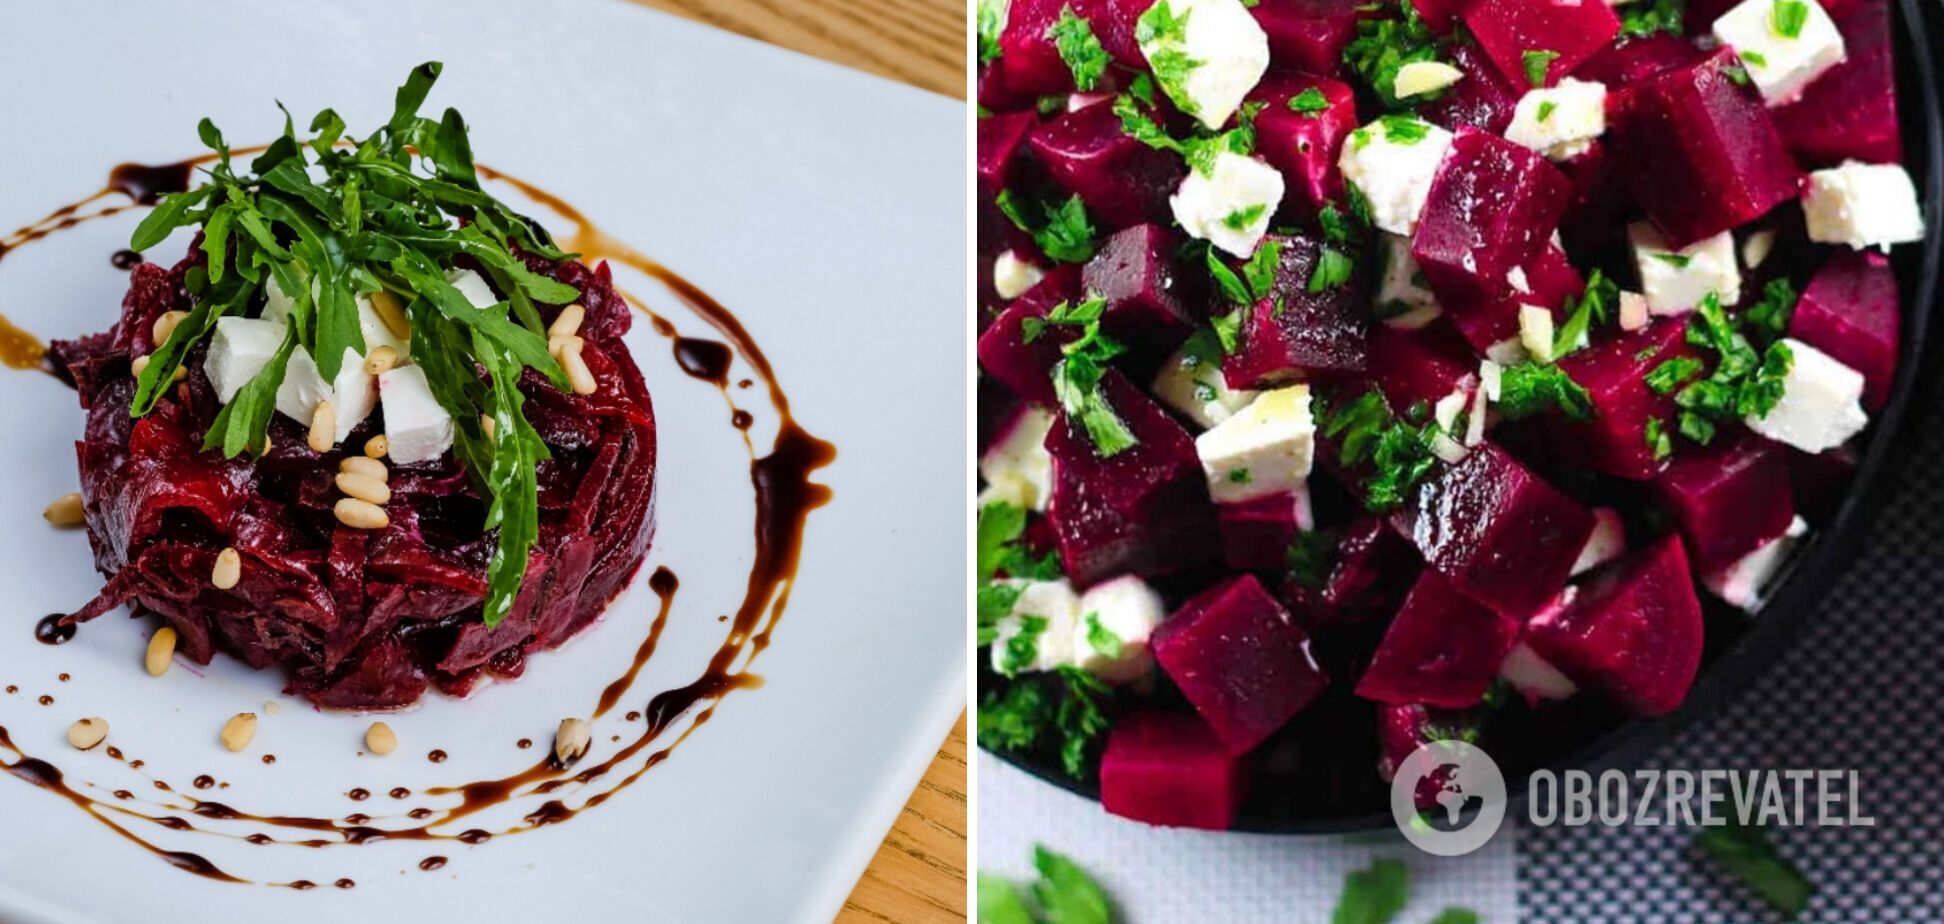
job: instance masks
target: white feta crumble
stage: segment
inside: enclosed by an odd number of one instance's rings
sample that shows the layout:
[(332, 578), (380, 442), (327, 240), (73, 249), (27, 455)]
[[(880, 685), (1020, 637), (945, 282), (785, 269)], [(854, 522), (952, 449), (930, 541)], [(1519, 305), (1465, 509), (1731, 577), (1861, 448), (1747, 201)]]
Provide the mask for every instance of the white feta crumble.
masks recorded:
[(1671, 248), (1657, 229), (1647, 222), (1639, 222), (1628, 227), (1629, 240), (1649, 311), (1658, 316), (1686, 314), (1700, 304), (1710, 292), (1716, 294), (1723, 305), (1733, 305), (1741, 299), (1741, 279), (1732, 232), (1723, 232), (1678, 251)]
[(1747, 73), (1769, 106), (1779, 106), (1795, 100), (1812, 81), (1845, 59), (1846, 51), (1841, 33), (1817, 0), (1744, 0), (1714, 21), (1711, 32), (1720, 43), (1733, 47), (1741, 58)]
[(204, 369), (220, 403), (229, 404), (240, 389), (256, 376), (276, 353), (283, 342), (285, 325), (279, 322), (231, 316), (217, 318), (204, 361)]
[(1078, 666), (1110, 683), (1128, 683), (1144, 677), (1154, 665), (1149, 646), (1150, 633), (1169, 615), (1162, 597), (1137, 576), (1126, 575), (1096, 584), (1080, 596), (1077, 608), (1079, 615), (1072, 646)]
[(1038, 407), (1027, 406), (1018, 413), (1008, 431), (987, 448), (979, 461), (980, 475), (989, 483), (988, 491), (998, 490), (1027, 509), (1043, 511), (1050, 497), (1052, 460), (1043, 445), (1054, 421), (1052, 414)]
[(1196, 449), (1205, 471), (1211, 496), (1216, 503), (1237, 503), (1302, 488), (1312, 466), (1314, 430), (1308, 385), (1294, 385), (1262, 393), (1245, 408), (1196, 438)]
[(1386, 325), (1401, 329), (1417, 329), (1429, 323), (1441, 314), (1441, 308), (1411, 253), (1410, 239), (1394, 234), (1380, 232), (1383, 245), (1383, 270), (1376, 303), (1376, 314)]
[(1642, 294), (1622, 289), (1619, 297), (1618, 320), (1619, 326), (1625, 331), (1631, 332), (1640, 330), (1649, 325), (1651, 313), (1647, 301)]
[(385, 431), (389, 444), (388, 455), (392, 462), (406, 464), (437, 459), (452, 445), (454, 430), (453, 420), (432, 394), (422, 369), (416, 366), (403, 366), (387, 371), (378, 377), (378, 390), (385, 417)]
[[(409, 358), (410, 348), (409, 336), (403, 339), (394, 335), (374, 307), (370, 295), (360, 293), (354, 298), (360, 329), (365, 345), (365, 355), (380, 346), (389, 346), (394, 350), (401, 365)], [(265, 283), (266, 300), (261, 316), (263, 320), (286, 323), (295, 300), (282, 291), (273, 274)], [(313, 281), (313, 299), (317, 296), (318, 284)]]
[(1013, 300), (1043, 280), (1044, 274), (1039, 267), (1022, 259), (1011, 249), (1003, 252), (995, 259), (992, 278), (994, 288), (999, 297), (1006, 300)]
[(1743, 242), (1740, 250), (1744, 266), (1751, 270), (1759, 268), (1773, 250), (1777, 235), (1775, 231), (1765, 229), (1751, 233)]
[(1266, 232), (1286, 190), (1281, 172), (1258, 160), (1224, 150), (1216, 155), (1209, 173), (1191, 169), (1169, 201), (1174, 216), (1185, 232), (1239, 258), (1249, 258)]
[(1211, 130), (1221, 128), (1260, 80), (1271, 62), (1267, 36), (1241, 0), (1159, 0), (1139, 17), (1135, 37), (1163, 92), (1182, 110)]
[(326, 382), (310, 353), (301, 346), (292, 351), (276, 396), (276, 408), (278, 412), (307, 427), (318, 404), (327, 400), (332, 403), (336, 420), (334, 444), (345, 440), (352, 430), (368, 416), (376, 404), (375, 376), (365, 371), (362, 358), (350, 347), (344, 348), (340, 368), (334, 379)]
[(1063, 579), (1054, 581), (1032, 581), (1014, 580), (1002, 582), (1021, 590), (1009, 613), (998, 621), (990, 652), (991, 664), (996, 672), (1008, 677), (1024, 671), (1048, 671), (1072, 663), (1076, 633), (1079, 624), (1078, 599), (1068, 582)]
[(1381, 118), (1355, 130), (1342, 146), (1338, 165), (1346, 180), (1356, 186), (1369, 203), (1373, 223), (1382, 230), (1407, 237), (1413, 235), (1434, 178), (1455, 137), (1445, 129), (1412, 117), (1395, 115)]
[(1563, 673), (1521, 641), (1508, 653), (1499, 670), (1499, 676), (1527, 697), (1543, 700), (1560, 700), (1569, 698), (1578, 692), (1576, 685)]
[(1922, 240), (1925, 229), (1914, 186), (1908, 172), (1898, 164), (1866, 164), (1851, 160), (1833, 168), (1811, 172), (1802, 203), (1809, 237), (1816, 242), (1845, 244), (1856, 249)]
[(468, 269), (458, 269), (446, 272), (446, 280), (458, 290), (475, 308), (488, 308), (498, 303), (502, 300), (493, 292), (488, 282), (475, 271)]
[(1186, 343), (1162, 365), (1151, 385), (1151, 392), (1167, 406), (1188, 417), (1205, 430), (1228, 419), (1255, 399), (1258, 393), (1253, 390), (1230, 390), (1220, 367), (1219, 347), (1209, 337), (1195, 336)]
[(1503, 366), (1489, 359), (1480, 361), (1479, 382), (1472, 395), (1472, 402), (1466, 422), (1466, 430), (1462, 442), (1466, 448), (1474, 448), (1482, 443), (1489, 423), (1488, 419), (1489, 403), (1499, 400)]
[(1440, 91), (1456, 83), (1465, 76), (1463, 71), (1445, 62), (1432, 60), (1410, 62), (1399, 68), (1393, 83), (1393, 95), (1399, 99)]
[(1606, 563), (1618, 559), (1626, 550), (1626, 540), (1624, 526), (1617, 510), (1610, 508), (1597, 508), (1592, 511), (1595, 521), (1593, 530), (1572, 567), (1571, 576), (1578, 576)]
[(1554, 358), (1555, 325), (1552, 312), (1541, 306), (1521, 304), (1519, 310), (1520, 341), (1532, 360), (1544, 364), (1551, 363)]
[(1793, 358), (1784, 380), (1782, 397), (1766, 416), (1749, 415), (1745, 422), (1756, 433), (1813, 454), (1840, 446), (1866, 426), (1869, 419), (1859, 403), (1866, 382), (1863, 375), (1806, 343), (1789, 337), (1778, 342), (1787, 346)]
[(1702, 583), (1714, 594), (1732, 605), (1751, 613), (1759, 607), (1764, 592), (1801, 538), (1808, 533), (1808, 524), (1799, 516), (1794, 518), (1784, 535), (1776, 537), (1717, 573), (1703, 576)]
[(1554, 161), (1566, 161), (1585, 153), (1606, 130), (1606, 89), (1604, 84), (1567, 77), (1554, 87), (1529, 90), (1517, 103), (1514, 116), (1504, 135), (1508, 140), (1538, 152)]
[(1485, 355), (1487, 359), (1501, 366), (1515, 366), (1529, 361), (1530, 357), (1520, 337), (1513, 336), (1492, 344), (1486, 348)]

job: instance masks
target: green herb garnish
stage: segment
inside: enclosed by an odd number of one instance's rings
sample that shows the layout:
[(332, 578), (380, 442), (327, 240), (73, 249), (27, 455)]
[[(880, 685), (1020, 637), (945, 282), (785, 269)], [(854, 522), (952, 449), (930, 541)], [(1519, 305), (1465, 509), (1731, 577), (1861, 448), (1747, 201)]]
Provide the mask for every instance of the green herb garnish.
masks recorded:
[(1379, 119), (1384, 128), (1386, 140), (1399, 145), (1411, 146), (1428, 137), (1430, 127), (1428, 123), (1413, 116), (1405, 115), (1386, 115)]
[(1771, 12), (1771, 27), (1776, 34), (1789, 39), (1799, 38), (1809, 16), (1809, 6), (1805, 0), (1775, 0)]
[(1137, 43), (1145, 50), (1156, 82), (1182, 112), (1192, 116), (1200, 116), (1199, 106), (1187, 92), (1186, 83), (1189, 73), (1204, 63), (1193, 58), (1184, 51), (1188, 13), (1175, 14), (1168, 0), (1159, 0), (1137, 19), (1135, 35)]
[(1290, 578), (1300, 585), (1313, 589), (1321, 589), (1327, 581), (1331, 572), (1337, 547), (1335, 533), (1319, 530), (1306, 530), (1298, 533), (1285, 553), (1285, 568)]
[(1651, 252), (1650, 256), (1677, 269), (1686, 269), (1692, 262), (1693, 257), (1677, 253), (1667, 252)]
[(1784, 381), (1793, 365), (1793, 354), (1784, 342), (1770, 342), (1764, 350), (1758, 350), (1743, 331), (1742, 319), (1728, 315), (1715, 293), (1706, 296), (1689, 321), (1687, 342), (1716, 354), (1715, 370), (1706, 378), (1686, 385), (1675, 397), (1680, 410), (1679, 429), (1682, 435), (1699, 444), (1710, 443), (1720, 423), (1751, 417), (1760, 418), (1767, 415), (1781, 399)]
[(1548, 73), (1552, 63), (1561, 56), (1557, 51), (1538, 49), (1531, 49), (1522, 52), (1522, 61), (1525, 74), (1531, 86), (1537, 88), (1546, 86), (1548, 81)]
[(1008, 677), (1016, 675), (1032, 664), (1038, 656), (1038, 641), (1048, 627), (1050, 621), (1045, 617), (1032, 614), (1019, 614), (1019, 630), (1006, 640), (999, 666), (999, 672)]
[(1766, 903), (1786, 916), (1794, 916), (1805, 909), (1816, 889), (1805, 876), (1782, 856), (1770, 842), (1762, 829), (1742, 824), (1730, 817), (1725, 825), (1702, 828), (1695, 837), (1701, 850), (1748, 886)]
[(1764, 68), (1768, 67), (1768, 62), (1766, 56), (1757, 51), (1751, 49), (1738, 52), (1739, 57), (1749, 65), (1760, 68)]
[[(1399, 110), (1407, 105), (1395, 95), (1396, 74), (1408, 63), (1439, 60), (1440, 42), (1423, 22), (1412, 2), (1386, 0), (1372, 5), (1369, 10), (1376, 12), (1394, 6), (1397, 17), (1360, 17), (1357, 26), (1357, 37), (1344, 48), (1343, 61), (1377, 97), (1385, 110)], [(1411, 98), (1411, 104), (1434, 101), (1443, 91)]]
[(1520, 419), (1556, 409), (1569, 418), (1578, 420), (1587, 419), (1593, 412), (1590, 394), (1558, 366), (1524, 363), (1506, 368), (1501, 373), (1499, 398), (1496, 403), (1506, 419)]
[(1392, 859), (1378, 859), (1366, 868), (1350, 872), (1346, 877), (1344, 887), (1331, 916), (1331, 924), (1388, 924), (1401, 913), (1408, 901), (1409, 889), (1409, 871), (1403, 862)]
[(1320, 249), (1318, 260), (1306, 287), (1308, 294), (1317, 294), (1349, 282), (1355, 272), (1355, 262), (1347, 255), (1333, 248), (1327, 246)]
[(1009, 12), (1009, 0), (978, 0), (977, 11), (977, 35), (979, 46), (979, 63), (986, 64), (998, 59), (1002, 54), (1000, 39), (1005, 27)]
[(1621, 37), (1640, 37), (1662, 32), (1678, 35), (1684, 30), (1685, 8), (1684, 0), (1651, 0), (1651, 2), (1634, 2), (1615, 8), (1621, 19)]
[(977, 735), (980, 746), (995, 750), (1020, 752), (1042, 747), (1057, 747), (1066, 773), (1077, 779), (1083, 777), (1090, 753), (1111, 724), (1101, 705), (1111, 692), (1103, 682), (1078, 667), (1066, 665), (1046, 674), (1021, 677), (982, 698), (977, 715)]
[(1346, 468), (1365, 470), (1362, 480), (1366, 507), (1374, 512), (1384, 512), (1399, 506), (1406, 496), (1433, 468), (1437, 459), (1431, 448), (1432, 432), (1428, 427), (1414, 426), (1394, 415), (1382, 393), (1374, 388), (1334, 409), (1318, 397), (1314, 415), (1325, 438), (1338, 442), (1340, 460)]
[(1095, 231), (1081, 198), (1076, 194), (1059, 203), (1037, 202), (1024, 203), (1009, 189), (1004, 189), (995, 198), (995, 205), (1010, 222), (1033, 237), (1034, 241), (1049, 258), (1062, 262), (1083, 264), (1095, 253)]
[(1649, 417), (1644, 428), (1644, 438), (1654, 461), (1661, 461), (1671, 456), (1673, 450), (1671, 438), (1667, 432), (1663, 420), (1657, 417)]
[(1546, 122), (1557, 109), (1557, 103), (1551, 100), (1542, 100), (1537, 108), (1536, 115), (1536, 120), (1542, 122)]
[(1672, 392), (1686, 382), (1702, 372), (1704, 365), (1701, 360), (1691, 357), (1675, 357), (1661, 363), (1646, 375), (1645, 382), (1655, 393), (1664, 394)]
[(1307, 88), (1300, 93), (1288, 100), (1287, 105), (1290, 110), (1314, 119), (1320, 113), (1326, 111), (1329, 107), (1329, 102), (1322, 92), (1316, 87), (1312, 86)]
[(1110, 57), (1086, 20), (1075, 13), (1072, 6), (1062, 7), (1059, 17), (1046, 34), (1054, 41), (1057, 53), (1070, 69), (1077, 89), (1082, 92), (1092, 92), (1106, 72)]
[(1778, 278), (1767, 283), (1761, 300), (1745, 309), (1743, 318), (1759, 334), (1767, 338), (1779, 338), (1785, 334), (1791, 321), (1798, 298), (1796, 290), (1787, 278)]
[(1568, 300), (1565, 306), (1566, 319), (1555, 332), (1553, 354), (1554, 362), (1579, 349), (1588, 339), (1591, 329), (1597, 325), (1607, 325), (1615, 319), (1619, 300), (1619, 287), (1596, 268), (1589, 275), (1586, 286), (1579, 297)]
[(1034, 865), (1039, 877), (1027, 891), (1000, 877), (984, 873), (979, 874), (978, 919), (981, 924), (1108, 924), (1112, 920), (1111, 907), (1105, 892), (1085, 871), (1066, 857), (1036, 845), (1034, 851)]
[(1100, 384), (1112, 360), (1126, 352), (1125, 346), (1101, 332), (1100, 323), (1107, 302), (1100, 296), (1091, 296), (1078, 304), (1060, 303), (1042, 319), (1030, 319), (1022, 325), (1023, 339), (1029, 343), (1038, 338), (1049, 325), (1080, 327), (1080, 336), (1062, 346), (1064, 357), (1052, 369), (1055, 395), (1071, 420), (1081, 423), (1101, 457), (1110, 457), (1137, 444), (1138, 440), (1120, 419), (1106, 399)]
[(1232, 230), (1241, 231), (1263, 217), (1267, 210), (1267, 203), (1258, 203), (1233, 211), (1223, 217), (1222, 224)]
[(1120, 637), (1101, 623), (1097, 612), (1088, 612), (1083, 619), (1088, 645), (1101, 656), (1111, 659), (1120, 658), (1124, 643)]

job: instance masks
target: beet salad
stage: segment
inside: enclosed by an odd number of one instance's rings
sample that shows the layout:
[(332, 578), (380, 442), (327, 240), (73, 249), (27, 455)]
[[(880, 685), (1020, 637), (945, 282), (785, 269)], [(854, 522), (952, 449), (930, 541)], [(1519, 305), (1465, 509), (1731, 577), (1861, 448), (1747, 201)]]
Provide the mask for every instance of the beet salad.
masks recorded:
[(1900, 293), (1888, 251), (1926, 233), (1900, 142), (1888, 0), (1637, 0), (1624, 5), (1538, 0), (1003, 0), (981, 3), (978, 138), (980, 743), (1098, 792), (1108, 812), (1158, 824), (1226, 828), (1240, 818), (1334, 818), (1384, 810), (1389, 772), (1421, 743), (1449, 737), (1478, 742), (1512, 773), (1542, 765), (1627, 721), (1676, 709), (1705, 663), (1735, 640), (1845, 490), (1860, 439), (1890, 395), (1899, 353)]

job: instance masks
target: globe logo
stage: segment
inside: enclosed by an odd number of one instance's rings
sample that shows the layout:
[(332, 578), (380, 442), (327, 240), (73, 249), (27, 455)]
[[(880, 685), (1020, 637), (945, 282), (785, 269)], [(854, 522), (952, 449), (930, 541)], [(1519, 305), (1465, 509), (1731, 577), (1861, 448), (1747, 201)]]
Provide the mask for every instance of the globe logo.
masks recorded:
[(1466, 741), (1440, 740), (1421, 745), (1400, 764), (1391, 784), (1390, 800), (1393, 817), (1404, 836), (1421, 850), (1439, 856), (1461, 856), (1484, 846), (1502, 824), (1507, 804), (1505, 781), (1496, 763), (1482, 750)]

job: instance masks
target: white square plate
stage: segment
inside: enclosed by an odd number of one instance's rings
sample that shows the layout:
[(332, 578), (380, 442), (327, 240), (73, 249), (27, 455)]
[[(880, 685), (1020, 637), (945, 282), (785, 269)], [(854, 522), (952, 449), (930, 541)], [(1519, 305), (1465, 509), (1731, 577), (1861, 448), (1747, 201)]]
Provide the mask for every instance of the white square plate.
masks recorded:
[[(475, 846), (387, 841), (352, 847), (257, 846), (122, 818), (142, 835), (256, 881), (317, 880), (316, 891), (222, 884), (177, 871), (48, 792), (0, 775), (0, 918), (10, 921), (309, 920), (828, 920), (839, 906), (964, 702), (965, 219), (963, 106), (620, 2), (149, 1), (13, 4), (0, 41), (0, 226), (12, 229), (95, 190), (118, 161), (164, 163), (200, 153), (194, 125), (209, 115), (236, 145), (264, 142), (281, 130), (280, 99), (304, 126), (317, 109), (335, 106), (360, 136), (390, 113), (392, 92), (415, 63), (441, 59), (446, 69), (426, 108), (463, 111), (480, 161), (560, 195), (616, 236), (698, 284), (738, 314), (770, 358), (804, 428), (837, 445), (836, 463), (816, 473), (835, 498), (810, 516), (800, 571), (772, 645), (752, 667), (763, 686), (730, 694), (674, 755), (607, 804), (564, 823)], [(139, 666), (148, 626), (111, 612), (59, 648), (32, 641), (41, 614), (76, 609), (100, 588), (83, 534), (47, 528), (40, 508), (76, 485), (72, 448), (83, 421), (73, 393), (45, 374), (0, 372), (0, 584), (10, 597), (0, 651), (0, 723), (22, 749), (63, 767), (70, 785), (138, 789), (137, 798), (181, 801), (97, 750), (78, 754), (62, 738), (75, 717), (108, 717), (112, 742), (178, 791), (252, 810), (384, 816), (440, 800), (384, 793), (504, 775), (531, 765), (562, 716), (587, 714), (604, 684), (626, 668), (655, 611), (645, 575), (665, 565), (682, 581), (661, 647), (621, 706), (595, 726), (595, 759), (651, 694), (697, 678), (741, 595), (750, 563), (752, 506), (747, 457), (715, 387), (682, 374), (666, 341), (638, 322), (628, 341), (653, 393), (660, 433), (659, 528), (643, 575), (588, 634), (532, 661), (520, 682), (489, 687), (462, 701), (436, 695), (390, 721), (402, 743), (387, 759), (359, 755), (368, 718), (318, 712), (279, 692), (283, 678), (228, 661), (151, 679)], [(0, 263), (0, 312), (46, 341), (105, 329), (115, 319), (126, 277), (108, 265), (137, 218), (99, 220), (15, 251)], [(215, 741), (223, 720), (277, 700), (248, 753), (228, 754)], [(690, 335), (712, 333), (664, 290), (633, 276), (624, 285)], [(757, 388), (746, 393), (761, 451), (775, 422)], [(181, 235), (151, 253), (172, 264), (185, 245)], [(202, 773), (228, 786), (200, 793), (189, 782)], [(430, 854), (450, 859), (435, 873), (418, 869)]]

